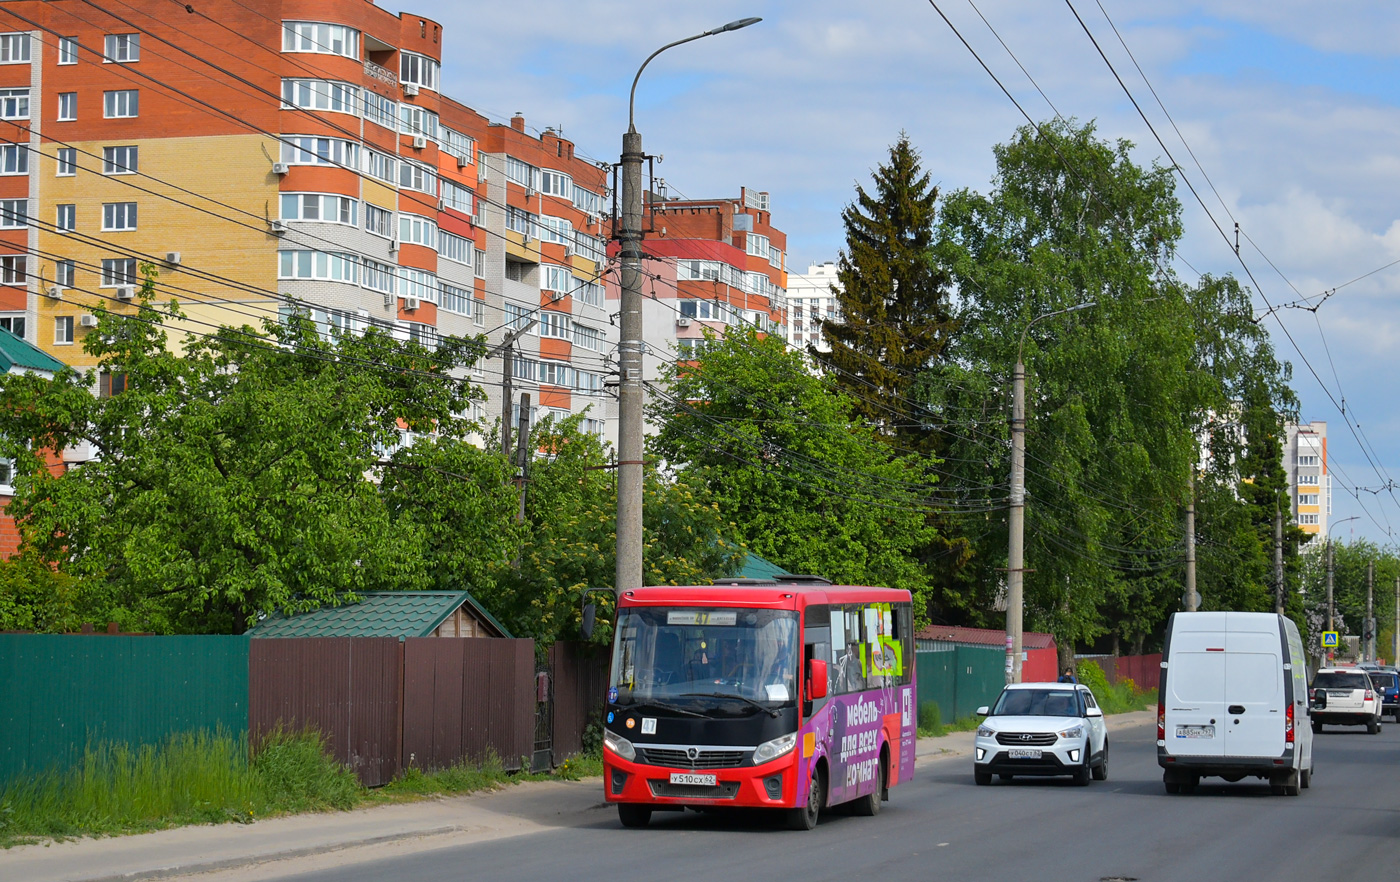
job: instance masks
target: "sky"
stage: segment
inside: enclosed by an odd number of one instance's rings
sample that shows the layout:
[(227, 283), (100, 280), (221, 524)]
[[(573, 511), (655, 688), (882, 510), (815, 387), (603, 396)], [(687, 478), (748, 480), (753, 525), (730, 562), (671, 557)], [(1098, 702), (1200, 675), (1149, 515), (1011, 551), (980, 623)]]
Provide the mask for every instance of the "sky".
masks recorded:
[[(688, 198), (738, 197), (740, 186), (770, 192), (774, 225), (788, 234), (788, 271), (836, 258), (844, 240), (839, 215), (903, 131), (942, 191), (990, 189), (994, 148), (1027, 122), (1016, 103), (1038, 122), (1056, 115), (1095, 123), (1101, 138), (1130, 140), (1138, 163), (1177, 164), (1186, 231), (1176, 268), (1182, 278), (1253, 272), (1256, 305), (1281, 357), (1291, 363), (1303, 420), (1327, 421), (1335, 538), (1400, 542), (1400, 386), (1393, 360), (1400, 334), (1400, 4), (1380, 2), (1120, 0), (846, 0), (518, 0), (508, 3), (379, 0), (382, 7), (426, 16), (444, 25), (443, 91), (498, 122), (522, 112), (530, 129), (560, 128), (582, 156), (614, 164), (627, 125), (627, 94), (638, 66), (656, 48), (736, 19), (761, 15), (758, 25), (670, 49), (650, 63), (637, 89), (636, 124), (670, 195)], [(1148, 127), (1079, 22), (1076, 11), (1153, 127)], [(1241, 226), (1240, 257), (1234, 253), (1234, 224)]]

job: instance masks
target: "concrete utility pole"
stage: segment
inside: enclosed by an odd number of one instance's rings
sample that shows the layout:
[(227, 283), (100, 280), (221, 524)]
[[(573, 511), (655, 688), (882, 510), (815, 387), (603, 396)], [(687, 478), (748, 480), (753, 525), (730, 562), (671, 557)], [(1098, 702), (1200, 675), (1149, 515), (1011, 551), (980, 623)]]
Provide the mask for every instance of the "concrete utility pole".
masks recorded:
[(1374, 608), (1374, 561), (1369, 561), (1367, 571), (1367, 603), (1366, 618), (1363, 627), (1363, 661), (1375, 661), (1375, 631)]
[(1400, 662), (1400, 574), (1396, 578), (1395, 597), (1394, 620), (1394, 630), (1392, 636), (1392, 651), (1390, 662), (1393, 666)]
[(517, 480), (520, 490), (519, 506), (516, 523), (524, 523), (526, 512), (526, 488), (528, 483), (530, 462), (529, 445), (531, 397), (529, 393), (522, 393), (520, 399), (520, 412), (518, 420), (518, 445), (517, 454), (518, 476)]
[(1276, 613), (1283, 615), (1285, 611), (1284, 588), (1283, 551), (1283, 526), (1281, 510), (1276, 504), (1275, 539), (1275, 575)]
[(1007, 618), (1007, 651), (1006, 680), (1008, 684), (1022, 682), (1023, 656), (1023, 605), (1025, 472), (1024, 460), (1026, 419), (1025, 406), (1025, 390), (1026, 370), (1023, 360), (1024, 346), (1031, 327), (1042, 320), (1095, 306), (1095, 301), (1043, 314), (1028, 322), (1023, 332), (1013, 373), (1013, 396), (1011, 425), (1012, 451), (1008, 517)]
[(486, 353), (484, 357), (490, 358), (500, 354), (503, 358), (503, 376), (502, 385), (503, 389), (501, 423), (502, 454), (509, 459), (511, 455), (510, 432), (512, 398), (513, 394), (513, 349), (515, 342), (538, 322), (538, 318), (533, 318), (520, 328), (507, 333), (502, 341)]
[(1196, 560), (1194, 495), (1195, 485), (1195, 467), (1193, 463), (1189, 477), (1189, 494), (1186, 515), (1186, 610), (1190, 612), (1197, 611), (1199, 601), (1196, 588)]
[(617, 524), (615, 592), (641, 588), (643, 571), (643, 452), (644, 442), (643, 331), (642, 254), (643, 228), (642, 165), (645, 159), (641, 137), (634, 125), (635, 93), (640, 76), (652, 59), (667, 49), (711, 35), (744, 28), (762, 19), (747, 17), (661, 47), (646, 58), (634, 78), (629, 101), (629, 127), (623, 138), (620, 173), (621, 227), (619, 233), (621, 264), (620, 281), (619, 404)]

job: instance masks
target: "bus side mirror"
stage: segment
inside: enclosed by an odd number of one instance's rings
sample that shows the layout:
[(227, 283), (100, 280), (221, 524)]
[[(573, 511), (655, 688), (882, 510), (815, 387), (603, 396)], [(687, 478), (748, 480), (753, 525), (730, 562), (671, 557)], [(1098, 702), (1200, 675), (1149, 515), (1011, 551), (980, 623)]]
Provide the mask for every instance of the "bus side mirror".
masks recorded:
[(819, 659), (814, 659), (809, 662), (808, 693), (809, 701), (827, 697), (828, 678), (827, 662)]

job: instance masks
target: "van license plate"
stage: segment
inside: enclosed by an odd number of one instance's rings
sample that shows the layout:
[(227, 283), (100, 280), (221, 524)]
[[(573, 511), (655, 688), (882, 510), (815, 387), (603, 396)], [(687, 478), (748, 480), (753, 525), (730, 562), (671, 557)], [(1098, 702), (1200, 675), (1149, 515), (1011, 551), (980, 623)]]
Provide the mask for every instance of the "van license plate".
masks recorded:
[(713, 774), (671, 773), (670, 778), (670, 783), (676, 785), (703, 786), (716, 786), (717, 782), (717, 776)]
[(1181, 738), (1214, 738), (1215, 734), (1215, 727), (1210, 725), (1204, 725), (1202, 726), (1178, 726), (1176, 730), (1176, 737)]
[(1042, 759), (1042, 751), (1039, 749), (1010, 749), (1007, 756), (1011, 759)]

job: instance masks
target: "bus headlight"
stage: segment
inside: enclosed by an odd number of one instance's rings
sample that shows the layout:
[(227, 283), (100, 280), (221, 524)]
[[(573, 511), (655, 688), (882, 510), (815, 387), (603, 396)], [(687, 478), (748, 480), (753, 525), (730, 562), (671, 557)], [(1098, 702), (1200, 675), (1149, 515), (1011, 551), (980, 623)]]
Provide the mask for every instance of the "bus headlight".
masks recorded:
[(604, 734), (604, 741), (605, 747), (624, 760), (631, 761), (635, 760), (636, 752), (632, 743), (623, 737), (605, 729)]
[(756, 766), (778, 758), (792, 751), (797, 743), (797, 733), (792, 733), (766, 742), (758, 746), (753, 755), (753, 761)]

